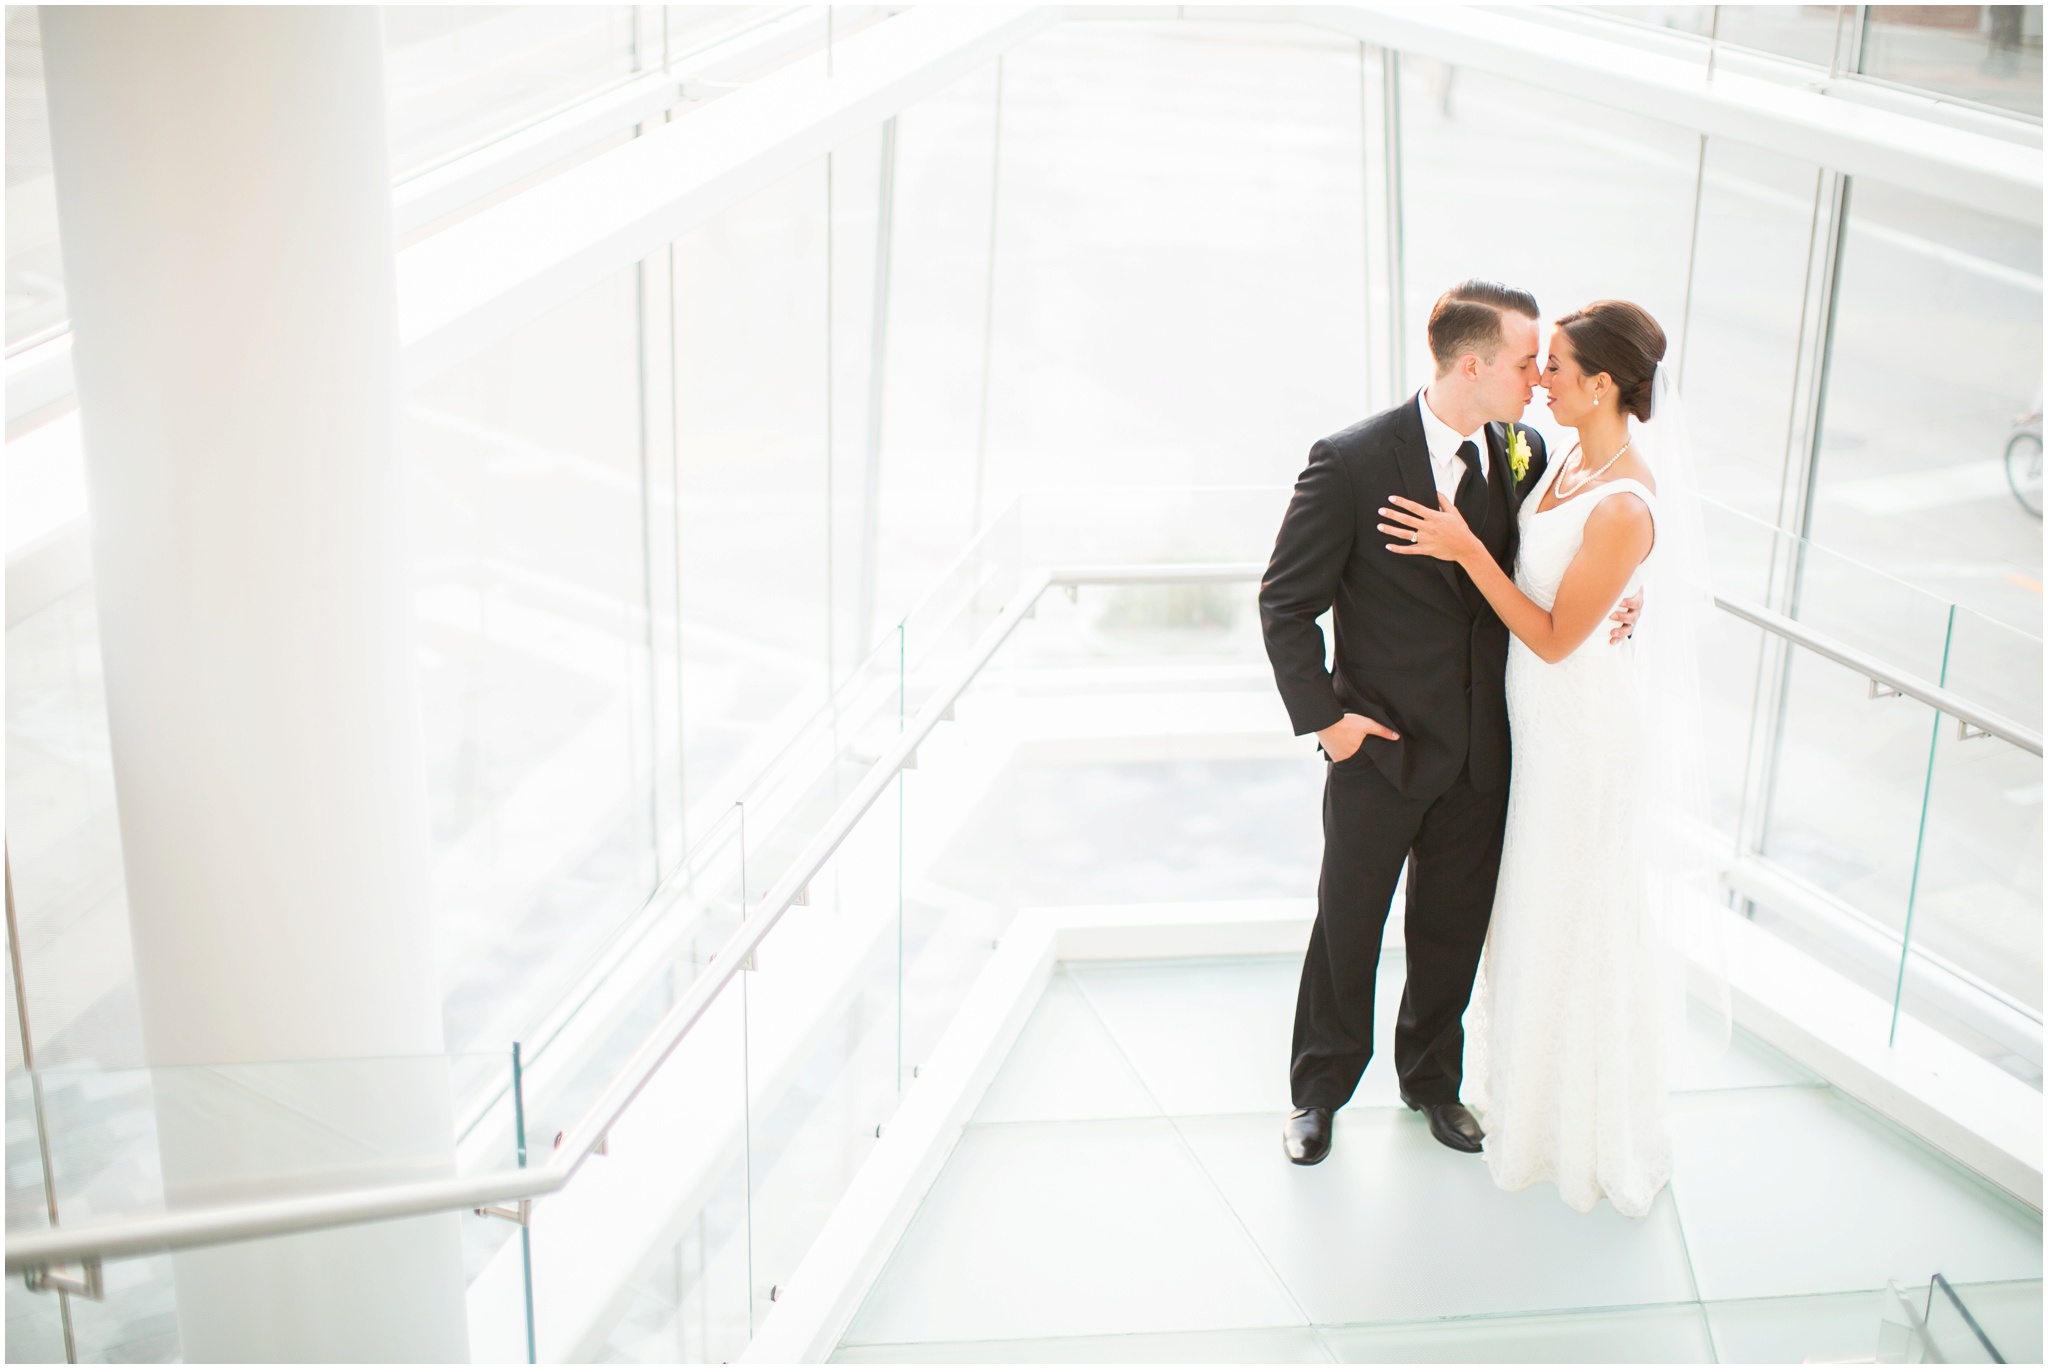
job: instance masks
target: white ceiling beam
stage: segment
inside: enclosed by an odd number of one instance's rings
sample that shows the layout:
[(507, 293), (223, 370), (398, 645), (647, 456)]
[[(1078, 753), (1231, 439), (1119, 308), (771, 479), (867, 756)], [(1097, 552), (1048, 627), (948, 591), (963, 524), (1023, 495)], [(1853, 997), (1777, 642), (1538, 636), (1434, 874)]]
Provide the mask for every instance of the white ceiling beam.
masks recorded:
[(465, 155), (408, 177), (393, 187), (394, 227), (401, 238), (635, 125), (655, 117), (682, 101), (680, 77), (655, 70), (588, 98)]
[(1054, 8), (925, 5), (886, 20), (835, 44), (832, 76), (826, 77), (822, 53), (805, 59), (436, 234), (398, 254), (398, 278), (404, 381), (408, 387), (429, 379), (844, 142), (971, 71), (1061, 18)]
[[(473, 150), (413, 174), (394, 187), (395, 229), (400, 237), (542, 171), (596, 143), (653, 118), (687, 98), (702, 98), (824, 39), (827, 19), (820, 7), (808, 6), (785, 13), (772, 14), (732, 35), (599, 92), (585, 96), (519, 130), (493, 138)], [(849, 33), (872, 19), (878, 6), (836, 6), (834, 17), (840, 31)]]
[(1709, 81), (1702, 62), (1566, 28), (1463, 5), (1294, 6), (1291, 16), (1371, 43), (1767, 149), (1854, 175), (1867, 176), (2016, 221), (2042, 224), (2042, 150), (1825, 94), (1808, 88), (1722, 69)]

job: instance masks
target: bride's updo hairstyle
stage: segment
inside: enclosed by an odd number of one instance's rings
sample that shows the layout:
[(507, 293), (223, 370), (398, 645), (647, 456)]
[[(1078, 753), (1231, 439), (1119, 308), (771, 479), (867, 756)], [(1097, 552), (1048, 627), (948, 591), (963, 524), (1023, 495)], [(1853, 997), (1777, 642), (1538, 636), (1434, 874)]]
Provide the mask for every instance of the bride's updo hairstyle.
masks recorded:
[(1588, 378), (1605, 372), (1617, 385), (1619, 404), (1626, 413), (1646, 422), (1651, 418), (1653, 376), (1666, 351), (1666, 337), (1659, 323), (1646, 311), (1632, 302), (1600, 299), (1555, 321), (1568, 339), (1579, 368)]

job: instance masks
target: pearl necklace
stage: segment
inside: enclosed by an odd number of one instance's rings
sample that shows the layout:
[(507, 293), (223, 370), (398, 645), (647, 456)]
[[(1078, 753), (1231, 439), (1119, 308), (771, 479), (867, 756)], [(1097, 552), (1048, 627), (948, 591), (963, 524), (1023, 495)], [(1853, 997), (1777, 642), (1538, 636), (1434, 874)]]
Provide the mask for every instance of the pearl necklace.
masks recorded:
[(1633, 440), (1627, 442), (1601, 467), (1581, 479), (1577, 486), (1567, 490), (1566, 483), (1572, 473), (1570, 464), (1572, 457), (1577, 457), (1579, 468), (1583, 469), (1584, 455), (1581, 447), (1576, 443), (1566, 461), (1561, 467), (1552, 491), (1557, 502), (1561, 503), (1581, 492), (1608, 470), (1628, 452)]

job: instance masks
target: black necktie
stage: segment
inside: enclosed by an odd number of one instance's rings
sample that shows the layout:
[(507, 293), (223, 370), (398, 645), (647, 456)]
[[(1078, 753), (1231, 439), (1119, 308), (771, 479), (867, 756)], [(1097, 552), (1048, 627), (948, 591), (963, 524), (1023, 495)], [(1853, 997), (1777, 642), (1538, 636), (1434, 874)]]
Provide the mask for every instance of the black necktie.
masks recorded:
[(1483, 524), (1488, 503), (1486, 485), (1480, 469), (1478, 448), (1469, 440), (1462, 443), (1457, 452), (1465, 468), (1454, 495), (1454, 504), (1474, 533), (1479, 532)]

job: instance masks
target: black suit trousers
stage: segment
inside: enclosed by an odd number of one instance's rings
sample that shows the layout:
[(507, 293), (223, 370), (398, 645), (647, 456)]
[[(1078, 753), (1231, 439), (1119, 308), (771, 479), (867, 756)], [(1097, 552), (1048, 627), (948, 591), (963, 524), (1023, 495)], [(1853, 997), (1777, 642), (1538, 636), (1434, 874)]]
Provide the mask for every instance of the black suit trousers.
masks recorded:
[(1501, 855), (1507, 788), (1475, 790), (1466, 771), (1443, 793), (1427, 800), (1404, 797), (1362, 752), (1328, 766), (1323, 810), (1324, 848), (1316, 915), (1299, 989), (1292, 1047), (1291, 1088), (1295, 1107), (1339, 1108), (1350, 1099), (1374, 1051), (1375, 990), (1385, 924), (1403, 862), (1410, 861), (1404, 921), (1408, 975), (1395, 1030), (1395, 1065), (1403, 1093), (1419, 1104), (1457, 1101), (1462, 1081), (1463, 1021), (1488, 926)]

